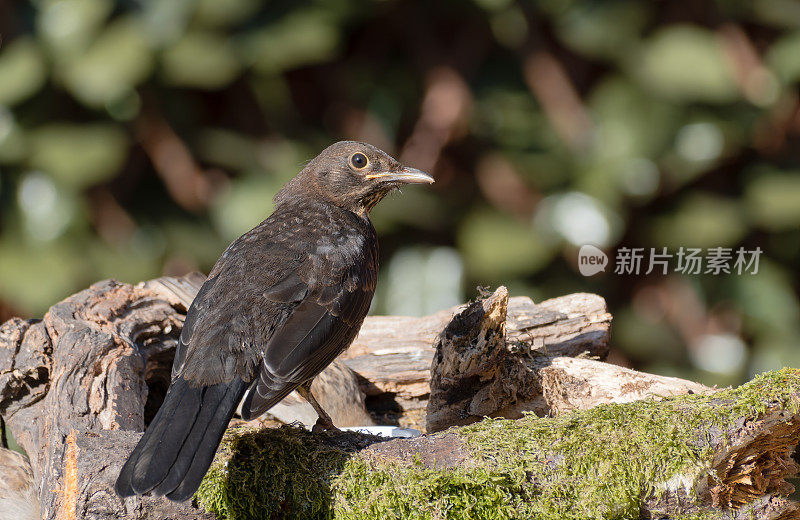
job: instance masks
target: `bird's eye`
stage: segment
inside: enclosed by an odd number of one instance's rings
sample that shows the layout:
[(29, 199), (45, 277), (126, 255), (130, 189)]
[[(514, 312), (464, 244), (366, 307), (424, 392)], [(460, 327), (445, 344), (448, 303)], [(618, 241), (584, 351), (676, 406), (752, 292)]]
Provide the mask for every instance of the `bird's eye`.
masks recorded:
[(368, 158), (362, 153), (359, 152), (352, 155), (350, 159), (350, 162), (353, 168), (360, 170), (366, 168), (369, 163)]

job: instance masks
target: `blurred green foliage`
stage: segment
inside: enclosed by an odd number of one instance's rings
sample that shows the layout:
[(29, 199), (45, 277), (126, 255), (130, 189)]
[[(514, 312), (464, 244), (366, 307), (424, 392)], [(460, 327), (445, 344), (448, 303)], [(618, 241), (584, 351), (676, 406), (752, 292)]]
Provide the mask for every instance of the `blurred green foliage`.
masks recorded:
[[(616, 361), (713, 383), (732, 384), (758, 371), (800, 364), (800, 306), (797, 275), (800, 264), (800, 6), (791, 0), (642, 2), (638, 1), (391, 0), (337, 1), (193, 0), (118, 2), (111, 0), (12, 0), (0, 3), (0, 317), (41, 315), (52, 303), (98, 279), (112, 277), (131, 282), (196, 269), (208, 270), (227, 243), (269, 214), (273, 193), (323, 147), (343, 137), (370, 141), (415, 166), (431, 170), (438, 182), (430, 189), (414, 187), (381, 203), (372, 216), (381, 236), (384, 271), (373, 312), (425, 313), (476, 295), (475, 286), (507, 284), (512, 292), (540, 299), (578, 290), (605, 295), (614, 316)], [(763, 249), (758, 275), (616, 275), (613, 270), (615, 251), (619, 248), (723, 247)], [(612, 256), (611, 267), (589, 279), (578, 274), (577, 250), (584, 242), (598, 245)]]

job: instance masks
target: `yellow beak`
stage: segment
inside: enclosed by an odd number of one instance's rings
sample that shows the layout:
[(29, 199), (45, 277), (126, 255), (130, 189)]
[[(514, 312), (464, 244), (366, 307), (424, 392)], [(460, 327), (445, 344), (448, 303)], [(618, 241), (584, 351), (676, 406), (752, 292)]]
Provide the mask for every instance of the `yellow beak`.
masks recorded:
[(391, 181), (400, 182), (408, 184), (427, 184), (434, 183), (434, 179), (428, 174), (418, 169), (407, 167), (403, 167), (403, 169), (398, 172), (383, 172), (371, 174), (365, 176), (366, 179), (376, 179), (382, 182), (389, 182)]

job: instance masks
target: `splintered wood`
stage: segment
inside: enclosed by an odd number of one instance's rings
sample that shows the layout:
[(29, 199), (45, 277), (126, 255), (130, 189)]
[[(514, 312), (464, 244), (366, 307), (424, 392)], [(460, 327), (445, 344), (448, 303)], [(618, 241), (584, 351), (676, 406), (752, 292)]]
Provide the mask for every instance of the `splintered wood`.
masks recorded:
[[(426, 317), (368, 316), (354, 343), (342, 357), (343, 362), (356, 373), (373, 415), (389, 410), (382, 418), (397, 421), (400, 425), (426, 429), (426, 410), (432, 407), (428, 405), (435, 354), (441, 333), (448, 327), (451, 341), (468, 343), (479, 334), (464, 325), (462, 316), (492, 300), (492, 295), (484, 300), (442, 311)], [(574, 294), (551, 299), (537, 304), (525, 296), (509, 297), (506, 290), (502, 288), (506, 292), (505, 301), (504, 344), (514, 351), (550, 358), (554, 356), (584, 356), (596, 359), (604, 359), (608, 353), (611, 316), (607, 311), (604, 299), (594, 294)], [(523, 394), (531, 390), (529, 384), (520, 387)], [(517, 403), (524, 401), (525, 395), (518, 395)]]
[(755, 439), (741, 447), (730, 452), (708, 477), (708, 484), (713, 507), (738, 508), (766, 494), (790, 495), (795, 488), (785, 480), (786, 477), (796, 475), (800, 467), (792, 458), (800, 435), (800, 421), (778, 423), (767, 432), (759, 434)]
[(76, 433), (73, 429), (67, 436), (65, 440), (65, 454), (64, 458), (62, 487), (56, 491), (59, 495), (59, 501), (58, 512), (56, 516), (56, 520), (76, 520), (76, 512), (78, 496), (78, 478), (77, 459), (79, 450), (76, 444)]
[(441, 333), (436, 343), (436, 352), (432, 371), (431, 394), (427, 409), (427, 431), (438, 431), (451, 426), (468, 424), (493, 413), (516, 399), (516, 390), (520, 388), (520, 371), (525, 367), (506, 349), (506, 322), (508, 302), (508, 291), (502, 286), (488, 298), (474, 303), (461, 313), (457, 314)]
[(500, 287), (490, 296), (474, 303), (453, 317), (436, 340), (426, 424), (429, 432), (478, 421), (485, 417), (520, 418), (524, 412), (532, 412), (541, 416), (562, 414), (574, 410), (590, 408), (603, 403), (618, 403), (690, 393), (702, 393), (711, 389), (703, 385), (680, 379), (643, 373), (598, 361), (607, 355), (610, 314), (606, 313), (605, 302), (595, 295), (577, 294), (529, 305), (519, 299), (509, 299), (506, 287)]

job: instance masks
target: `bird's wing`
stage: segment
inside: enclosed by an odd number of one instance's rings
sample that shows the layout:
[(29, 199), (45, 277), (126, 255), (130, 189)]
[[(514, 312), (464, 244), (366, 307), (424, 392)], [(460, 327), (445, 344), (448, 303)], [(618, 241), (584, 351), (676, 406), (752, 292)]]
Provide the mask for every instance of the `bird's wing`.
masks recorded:
[[(229, 247), (214, 267), (189, 308), (177, 346), (172, 371), (172, 380), (181, 377), (198, 386), (207, 386), (229, 381), (236, 375), (247, 381), (251, 381), (260, 362), (260, 347), (305, 295), (308, 287), (298, 278), (298, 271), (303, 262), (300, 255), (287, 244), (271, 242), (269, 236), (263, 236), (261, 242), (248, 241), (247, 233)], [(270, 300), (264, 297), (269, 291), (275, 294)]]
[(177, 345), (173, 363), (171, 378), (174, 379), (183, 371), (185, 364), (187, 354), (190, 348), (189, 344), (189, 340), (194, 334), (198, 319), (202, 314), (197, 308), (194, 302), (200, 303), (206, 300), (206, 296), (213, 287), (217, 280), (215, 276), (206, 280), (196, 295), (190, 308), (183, 325), (183, 329)]
[(376, 282), (377, 250), (374, 243), (350, 237), (340, 238), (348, 248), (326, 242), (315, 245), (312, 240), (274, 241), (261, 232), (258, 243), (247, 235), (231, 245), (212, 271), (188, 311), (173, 364), (173, 379), (180, 377), (197, 386), (208, 386), (228, 381), (237, 376), (252, 383), (245, 398), (242, 413), (247, 417), (259, 415), (302, 383), (318, 374), (353, 340), (369, 308)]
[(350, 343), (357, 333), (369, 307), (374, 289), (374, 281), (360, 278), (355, 284), (348, 280), (333, 286), (310, 288), (283, 324), (277, 328), (262, 350), (262, 361), (258, 377), (253, 383), (244, 398), (241, 414), (246, 420), (260, 415), (279, 401), (300, 384), (314, 377), (336, 358)]

